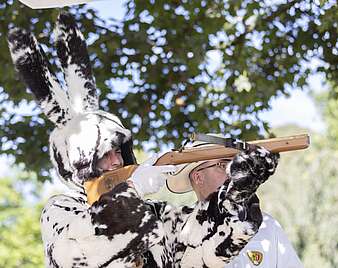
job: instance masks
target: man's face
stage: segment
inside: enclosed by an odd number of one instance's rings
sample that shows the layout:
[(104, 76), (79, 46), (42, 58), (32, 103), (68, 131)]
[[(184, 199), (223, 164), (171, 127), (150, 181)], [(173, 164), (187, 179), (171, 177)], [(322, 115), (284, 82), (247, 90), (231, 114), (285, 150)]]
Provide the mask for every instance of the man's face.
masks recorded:
[(228, 178), (226, 174), (226, 167), (230, 160), (222, 159), (208, 161), (195, 168), (191, 174), (193, 179), (194, 184), (197, 185), (200, 194), (202, 199), (206, 198), (212, 193), (216, 191)]
[(103, 171), (115, 170), (116, 169), (123, 166), (123, 160), (120, 149), (113, 149), (109, 151), (103, 156), (103, 157), (98, 160), (97, 164), (97, 168)]

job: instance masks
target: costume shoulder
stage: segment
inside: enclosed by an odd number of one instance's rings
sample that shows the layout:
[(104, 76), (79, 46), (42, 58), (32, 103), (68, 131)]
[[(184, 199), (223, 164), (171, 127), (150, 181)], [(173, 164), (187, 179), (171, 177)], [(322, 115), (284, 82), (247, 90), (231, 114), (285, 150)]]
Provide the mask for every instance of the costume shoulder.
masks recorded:
[[(156, 244), (161, 240), (162, 233), (161, 225), (150, 219), (150, 214), (142, 206), (141, 199), (138, 204), (138, 208), (143, 213), (142, 224), (138, 225), (138, 234), (130, 228), (126, 231), (114, 229), (114, 227), (109, 227), (109, 232), (115, 232), (115, 236), (108, 236), (99, 231), (103, 228), (108, 228), (103, 224), (98, 225), (98, 223), (92, 220), (105, 208), (98, 206), (89, 206), (86, 202), (85, 197), (80, 194), (76, 195), (59, 195), (51, 197), (48, 201), (42, 213), (41, 219), (42, 235), (45, 248), (46, 264), (53, 264), (47, 267), (81, 267), (80, 263), (84, 263), (89, 267), (131, 267), (138, 257), (140, 253), (145, 252), (149, 246)], [(121, 202), (129, 200), (128, 192), (123, 191), (119, 193), (125, 197)], [(151, 225), (149, 231), (147, 227), (150, 221), (156, 225)], [(115, 213), (127, 214), (122, 208), (122, 210)], [(121, 222), (128, 225), (128, 223), (120, 219)], [(139, 218), (135, 214), (135, 221)], [(111, 218), (116, 219), (112, 213)], [(107, 203), (108, 206), (112, 205)]]
[(89, 236), (94, 234), (94, 229), (91, 222), (91, 218), (85, 198), (80, 195), (67, 195), (64, 194), (51, 197), (46, 204), (42, 212), (40, 221), (41, 223), (42, 237), (45, 242), (62, 238), (77, 238)]

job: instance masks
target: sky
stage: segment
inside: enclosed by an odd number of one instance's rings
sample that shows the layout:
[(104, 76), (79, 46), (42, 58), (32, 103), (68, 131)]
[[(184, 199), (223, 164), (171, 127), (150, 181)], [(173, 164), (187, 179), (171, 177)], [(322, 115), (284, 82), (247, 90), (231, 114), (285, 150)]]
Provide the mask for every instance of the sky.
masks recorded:
[(316, 132), (323, 132), (325, 129), (325, 125), (321, 117), (318, 109), (310, 93), (311, 91), (317, 93), (322, 91), (326, 89), (321, 85), (322, 76), (316, 75), (310, 78), (310, 89), (303, 91), (298, 89), (290, 91), (290, 96), (288, 97), (285, 96), (274, 98), (271, 101), (272, 110), (261, 113), (261, 118), (269, 122), (272, 127), (276, 127), (281, 126), (287, 124), (295, 124), (301, 127), (307, 128), (312, 130)]

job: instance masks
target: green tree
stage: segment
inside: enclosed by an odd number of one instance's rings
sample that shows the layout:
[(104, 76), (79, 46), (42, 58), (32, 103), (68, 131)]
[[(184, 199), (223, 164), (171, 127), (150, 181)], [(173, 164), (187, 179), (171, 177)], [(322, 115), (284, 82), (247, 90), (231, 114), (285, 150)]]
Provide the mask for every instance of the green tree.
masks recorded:
[[(332, 83), (337, 83), (337, 22), (337, 1), (329, 0), (316, 1), (308, 0), (267, 1), (247, 0), (159, 1), (127, 0), (125, 18), (120, 22), (112, 20), (102, 21), (95, 10), (82, 6), (71, 8), (90, 44), (89, 50), (101, 96), (101, 107), (122, 116), (124, 122), (135, 134), (135, 144), (140, 147), (142, 142), (150, 140), (155, 147), (162, 143), (177, 144), (192, 131), (228, 133), (233, 136), (250, 139), (256, 137), (259, 131), (268, 130), (268, 125), (259, 119), (259, 112), (270, 108), (270, 98), (288, 93), (287, 88), (306, 86), (306, 78), (311, 72), (322, 71)], [(37, 171), (40, 177), (48, 175), (49, 161), (45, 156), (48, 133), (52, 127), (35, 108), (26, 113), (18, 114), (18, 105), (29, 106), (31, 98), (17, 78), (10, 59), (5, 38), (9, 28), (15, 25), (30, 29), (37, 35), (40, 42), (49, 45), (45, 49), (51, 63), (55, 63), (55, 51), (51, 46), (53, 25), (59, 10), (30, 10), (17, 1), (5, 0), (0, 6), (1, 40), (0, 71), (1, 147), (2, 153), (15, 155), (18, 162), (25, 162), (29, 169)], [(214, 71), (210, 67), (210, 53), (217, 51), (222, 63)], [(126, 81), (129, 86), (128, 90), (118, 90), (113, 81)], [(313, 67), (312, 61), (315, 57), (321, 63)]]
[[(36, 201), (39, 200), (38, 193), (40, 188), (38, 183), (36, 183), (36, 176), (31, 173), (21, 173), (16, 179), (7, 177), (0, 178), (0, 262), (0, 267), (16, 268), (21, 267), (27, 268), (44, 267), (43, 250), (41, 238), (39, 220), (42, 208), (41, 204)], [(32, 190), (27, 191), (28, 187)]]
[(325, 91), (314, 96), (316, 100), (321, 112), (325, 118), (325, 121), (327, 125), (327, 137), (330, 142), (330, 146), (338, 150), (337, 140), (338, 136), (338, 86), (336, 86), (332, 83), (327, 83), (329, 90)]

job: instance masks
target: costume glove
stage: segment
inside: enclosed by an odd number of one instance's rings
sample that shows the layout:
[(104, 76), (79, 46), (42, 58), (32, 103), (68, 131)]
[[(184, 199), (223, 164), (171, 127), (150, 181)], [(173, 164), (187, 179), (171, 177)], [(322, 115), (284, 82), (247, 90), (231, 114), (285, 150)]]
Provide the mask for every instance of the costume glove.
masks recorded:
[(157, 166), (153, 166), (156, 162), (159, 157), (158, 155), (150, 158), (143, 163), (137, 168), (128, 181), (132, 182), (136, 190), (141, 197), (145, 196), (144, 195), (158, 192), (165, 183), (166, 179), (165, 173), (170, 173), (176, 171), (176, 166), (170, 165)]

